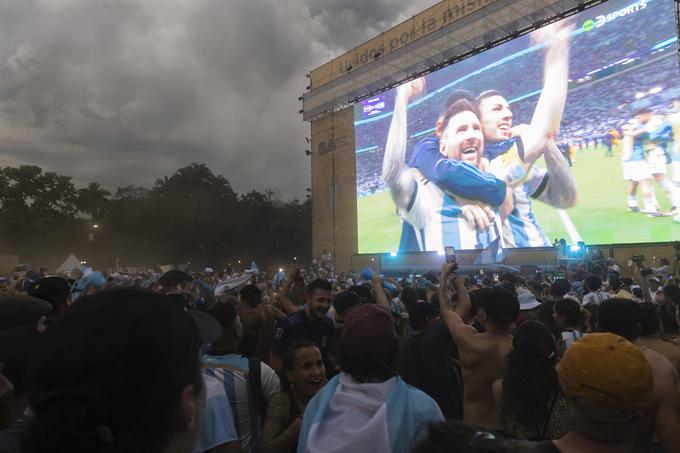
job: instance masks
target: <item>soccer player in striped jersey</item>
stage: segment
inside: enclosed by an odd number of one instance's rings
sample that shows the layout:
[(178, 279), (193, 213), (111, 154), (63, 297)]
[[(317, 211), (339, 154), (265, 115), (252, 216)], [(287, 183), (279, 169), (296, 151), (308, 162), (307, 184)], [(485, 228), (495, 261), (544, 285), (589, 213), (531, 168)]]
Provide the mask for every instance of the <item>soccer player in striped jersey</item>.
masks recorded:
[(667, 188), (670, 196), (672, 188), (663, 185), (669, 182), (664, 179), (666, 162), (665, 152), (661, 148), (670, 133), (670, 126), (663, 123), (654, 117), (652, 110), (648, 108), (642, 108), (635, 111), (633, 115), (634, 121), (625, 128), (624, 135), (628, 137), (627, 144), (629, 149), (626, 154), (627, 160), (622, 163), (624, 170), (624, 178), (630, 181), (629, 198), (629, 207), (636, 212), (636, 193), (638, 184), (642, 190), (644, 208), (643, 212), (653, 216), (661, 216), (653, 188), (650, 183), (652, 178), (656, 179), (662, 187)]
[[(506, 247), (531, 247), (551, 245), (537, 221), (532, 210), (532, 199), (537, 199), (557, 208), (568, 208), (576, 202), (577, 192), (572, 172), (553, 140), (558, 131), (566, 99), (568, 84), (569, 43), (570, 25), (563, 21), (543, 28), (532, 34), (533, 39), (544, 46), (544, 85), (530, 124), (513, 127), (512, 121), (513, 115), (506, 100), (499, 91), (491, 90), (483, 92), (477, 97), (485, 140), (484, 158), (489, 161), (488, 168), (497, 178), (514, 182), (513, 199), (514, 208), (503, 224), (503, 234)], [(546, 170), (531, 166), (541, 154), (545, 158)]]
[[(671, 124), (658, 116), (653, 114), (652, 110), (646, 109), (645, 113), (639, 115), (640, 121), (646, 131), (648, 131), (650, 139), (645, 147), (647, 164), (651, 174), (658, 184), (666, 193), (673, 206), (673, 211), (677, 205), (673, 201), (673, 185), (670, 180), (666, 178), (668, 160), (667, 159), (666, 149), (669, 144), (672, 135)], [(656, 212), (660, 211), (659, 204), (654, 194), (654, 205)]]
[[(459, 249), (482, 249), (499, 236), (497, 215), (486, 206), (473, 203), (464, 204), (454, 195), (444, 191), (431, 181), (424, 177), (419, 170), (405, 166), (407, 131), (405, 126), (406, 106), (409, 98), (416, 90), (422, 90), (422, 84), (416, 81), (400, 86), (397, 90), (397, 97), (383, 162), (383, 179), (390, 189), (399, 214), (404, 222), (400, 249), (407, 251), (435, 251), (451, 245)], [(450, 159), (467, 164), (475, 168), (479, 167), (484, 141), (476, 106), (466, 99), (460, 99), (451, 106), (444, 117), (439, 149), (443, 160)]]
[[(412, 155), (408, 163), (409, 167), (417, 168), (426, 178), (438, 185), (442, 189), (460, 197), (479, 201), (493, 207), (499, 206), (506, 202), (511, 203), (512, 197), (508, 195), (505, 181), (500, 180), (490, 173), (484, 173), (476, 167), (467, 162), (444, 158), (440, 151), (440, 140), (442, 133), (443, 121), (449, 107), (459, 99), (466, 99), (471, 102), (476, 102), (474, 94), (466, 90), (455, 90), (447, 99), (443, 106), (442, 111), (435, 124), (435, 135), (424, 138), (417, 142), (414, 147)], [(422, 78), (412, 82), (418, 84), (425, 82)], [(405, 123), (400, 127), (406, 127)]]
[(671, 156), (672, 176), (673, 189), (672, 202), (675, 208), (674, 217), (673, 217), (675, 221), (680, 222), (680, 95), (673, 100), (673, 107), (674, 113), (667, 117), (672, 129), (673, 143)]

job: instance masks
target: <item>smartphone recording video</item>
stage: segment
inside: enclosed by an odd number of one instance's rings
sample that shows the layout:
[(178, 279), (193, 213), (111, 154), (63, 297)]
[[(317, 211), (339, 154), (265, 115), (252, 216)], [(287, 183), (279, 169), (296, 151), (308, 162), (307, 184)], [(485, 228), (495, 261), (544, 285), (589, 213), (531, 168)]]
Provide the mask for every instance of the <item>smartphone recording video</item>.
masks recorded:
[(446, 246), (445, 249), (446, 262), (450, 264), (452, 263), (456, 263), (456, 255), (455, 248), (452, 246)]

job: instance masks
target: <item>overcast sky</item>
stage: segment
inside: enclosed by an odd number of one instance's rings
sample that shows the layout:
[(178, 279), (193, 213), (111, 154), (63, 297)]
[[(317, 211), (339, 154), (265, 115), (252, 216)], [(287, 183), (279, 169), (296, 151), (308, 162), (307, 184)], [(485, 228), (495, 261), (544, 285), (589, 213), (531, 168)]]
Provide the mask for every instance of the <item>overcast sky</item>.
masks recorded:
[(306, 72), (437, 2), (432, 0), (0, 0), (0, 166), (33, 164), (73, 177), (77, 187), (94, 180), (111, 189), (130, 184), (150, 187), (155, 179), (193, 161), (204, 162), (216, 173), (224, 175), (238, 192), (268, 189), (279, 190), (285, 198), (303, 197), (310, 180), (310, 163), (304, 153), (309, 127), (297, 112), (302, 106), (298, 99), (307, 84)]

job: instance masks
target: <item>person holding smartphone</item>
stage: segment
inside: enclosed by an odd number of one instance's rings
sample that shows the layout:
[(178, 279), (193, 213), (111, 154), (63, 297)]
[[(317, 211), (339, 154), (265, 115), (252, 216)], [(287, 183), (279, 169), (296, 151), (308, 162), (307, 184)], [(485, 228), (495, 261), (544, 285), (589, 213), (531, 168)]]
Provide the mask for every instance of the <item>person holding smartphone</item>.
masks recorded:
[[(488, 429), (502, 429), (500, 418), (496, 412), (492, 388), (494, 381), (504, 378), (506, 369), (506, 357), (512, 349), (512, 337), (509, 329), (519, 313), (519, 303), (515, 294), (499, 287), (493, 288), (481, 299), (477, 313), (477, 318), (484, 327), (486, 332), (481, 333), (463, 321), (468, 314), (471, 306), (469, 295), (465, 287), (464, 279), (456, 274), (457, 263), (445, 263), (442, 267), (439, 291), (439, 303), (441, 316), (459, 350), (464, 388), (463, 400), (464, 422), (481, 426)], [(453, 280), (453, 286), (458, 295), (458, 304), (455, 310), (451, 307), (448, 286), (450, 280)]]

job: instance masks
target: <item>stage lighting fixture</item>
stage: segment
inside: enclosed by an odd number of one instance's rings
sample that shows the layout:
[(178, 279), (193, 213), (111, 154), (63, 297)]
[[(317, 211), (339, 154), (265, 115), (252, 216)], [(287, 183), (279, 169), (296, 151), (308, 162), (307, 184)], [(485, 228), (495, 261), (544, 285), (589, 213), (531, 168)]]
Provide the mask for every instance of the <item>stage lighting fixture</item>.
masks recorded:
[(390, 251), (390, 256), (392, 257), (396, 257), (397, 255), (398, 254), (394, 251), (392, 251), (391, 253)]
[(304, 109), (300, 109), (299, 112), (299, 114), (304, 114)]
[(571, 245), (570, 247), (570, 251), (575, 252), (577, 252), (582, 248), (578, 245)]
[(301, 97), (298, 97), (298, 101), (303, 101), (303, 96), (299, 96)]
[(305, 153), (308, 157), (309, 156), (311, 155), (311, 151), (307, 149), (306, 148)]

